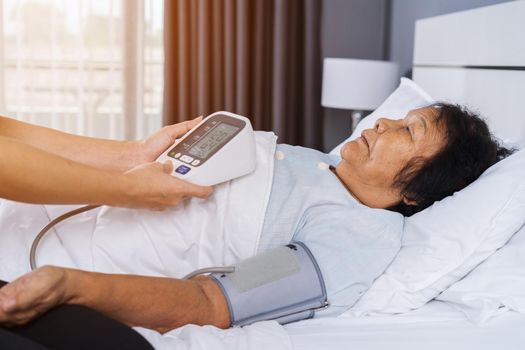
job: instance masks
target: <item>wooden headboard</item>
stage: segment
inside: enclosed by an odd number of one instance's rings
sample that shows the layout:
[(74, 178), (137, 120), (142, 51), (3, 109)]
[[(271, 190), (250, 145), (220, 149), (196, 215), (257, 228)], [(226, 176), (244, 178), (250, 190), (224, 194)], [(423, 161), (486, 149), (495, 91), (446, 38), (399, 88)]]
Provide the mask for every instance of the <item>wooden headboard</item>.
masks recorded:
[(464, 104), (481, 114), (487, 121), (494, 134), (502, 140), (514, 142), (525, 140), (525, 0), (520, 0), (416, 21), (414, 56), (413, 79), (434, 98)]

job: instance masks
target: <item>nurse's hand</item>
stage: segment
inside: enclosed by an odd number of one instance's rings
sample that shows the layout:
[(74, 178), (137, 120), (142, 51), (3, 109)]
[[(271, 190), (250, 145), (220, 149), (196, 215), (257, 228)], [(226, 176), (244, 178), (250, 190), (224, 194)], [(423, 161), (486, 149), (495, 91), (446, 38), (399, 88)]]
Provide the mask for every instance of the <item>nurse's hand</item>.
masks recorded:
[(71, 297), (67, 289), (67, 271), (58, 267), (44, 266), (19, 278), (0, 289), (0, 325), (7, 326), (16, 326), (23, 325), (47, 311), (53, 307), (67, 303)]
[(156, 210), (163, 210), (169, 207), (174, 206), (183, 200), (190, 197), (207, 198), (212, 192), (213, 188), (210, 186), (199, 186), (182, 180), (170, 175), (173, 170), (173, 165), (170, 160), (162, 164), (157, 162), (153, 162), (140, 165), (130, 170), (124, 174), (127, 189), (126, 196), (121, 203), (114, 203), (118, 206), (133, 208), (144, 208)]
[(198, 118), (180, 123), (166, 126), (144, 139), (133, 143), (133, 146), (135, 150), (135, 165), (139, 165), (141, 164), (155, 161), (168, 147), (172, 146), (177, 138), (181, 137), (195, 126), (202, 121), (202, 117), (198, 117)]
[(190, 197), (207, 198), (212, 192), (214, 188), (207, 186), (198, 186), (179, 179), (170, 175), (173, 170), (172, 162), (161, 164), (154, 161), (169, 147), (172, 146), (177, 138), (181, 137), (203, 120), (201, 116), (192, 120), (166, 126), (144, 139), (133, 143), (135, 158), (135, 167), (127, 171), (124, 175), (127, 184), (123, 191), (125, 196), (116, 196), (116, 201), (113, 205), (130, 208), (142, 208), (160, 211), (178, 204), (185, 199)]

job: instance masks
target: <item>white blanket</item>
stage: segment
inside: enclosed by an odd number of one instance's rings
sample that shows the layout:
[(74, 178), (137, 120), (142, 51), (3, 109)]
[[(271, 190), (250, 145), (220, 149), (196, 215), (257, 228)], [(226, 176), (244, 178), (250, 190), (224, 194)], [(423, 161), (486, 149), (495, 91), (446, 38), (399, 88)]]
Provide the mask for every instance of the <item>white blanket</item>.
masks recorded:
[[(250, 175), (216, 186), (214, 193), (207, 200), (191, 199), (175, 208), (160, 212), (103, 207), (67, 220), (48, 233), (40, 245), (37, 256), (37, 265), (50, 264), (103, 272), (180, 277), (198, 268), (209, 266), (224, 266), (255, 254), (271, 187), (276, 136), (272, 133), (256, 132), (257, 169)], [(223, 331), (213, 327), (186, 326), (163, 335), (144, 329), (138, 329), (156, 348), (165, 349), (176, 347), (183, 349), (263, 349), (268, 347), (288, 349), (290, 344), (285, 331), (275, 322), (264, 322), (247, 327)], [(76, 207), (30, 205), (7, 201), (0, 201), (0, 279), (9, 281), (29, 271), (29, 248), (38, 231), (53, 218)]]

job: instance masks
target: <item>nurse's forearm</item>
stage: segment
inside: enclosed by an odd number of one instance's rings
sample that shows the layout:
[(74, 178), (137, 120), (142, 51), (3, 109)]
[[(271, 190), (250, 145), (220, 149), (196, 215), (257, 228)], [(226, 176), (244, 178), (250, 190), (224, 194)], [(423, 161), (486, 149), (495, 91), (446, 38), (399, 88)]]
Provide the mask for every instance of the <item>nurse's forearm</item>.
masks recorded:
[(127, 192), (125, 175), (120, 173), (101, 170), (82, 164), (78, 163), (9, 138), (0, 137), (0, 197), (17, 201), (32, 203), (61, 204), (105, 204), (116, 205), (127, 202), (125, 196)]
[(222, 328), (230, 327), (230, 318), (226, 300), (218, 286), (208, 277), (200, 276), (190, 280), (185, 280), (127, 275), (102, 274), (75, 270), (66, 270), (68, 303), (88, 306), (101, 312), (130, 326), (139, 326), (157, 330), (162, 333), (187, 324), (212, 325)]
[(136, 144), (132, 142), (101, 139), (74, 135), (47, 128), (26, 123), (9, 118), (0, 116), (0, 136), (12, 138), (41, 149), (81, 163), (104, 169), (122, 171), (128, 170), (137, 164), (135, 153), (135, 148)]

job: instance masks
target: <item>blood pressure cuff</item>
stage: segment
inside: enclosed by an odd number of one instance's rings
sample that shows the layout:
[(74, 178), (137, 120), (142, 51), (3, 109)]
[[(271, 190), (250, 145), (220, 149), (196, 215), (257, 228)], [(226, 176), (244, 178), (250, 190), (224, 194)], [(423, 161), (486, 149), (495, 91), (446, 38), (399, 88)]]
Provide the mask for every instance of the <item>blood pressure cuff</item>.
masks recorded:
[(282, 246), (248, 259), (242, 261), (236, 264), (234, 272), (228, 273), (214, 273), (209, 276), (218, 284), (227, 300), (232, 326), (243, 326), (257, 321), (268, 320), (275, 320), (283, 324), (313, 317), (315, 311), (328, 305), (325, 285), (318, 265), (309, 249), (302, 242), (294, 242), (286, 246)]

